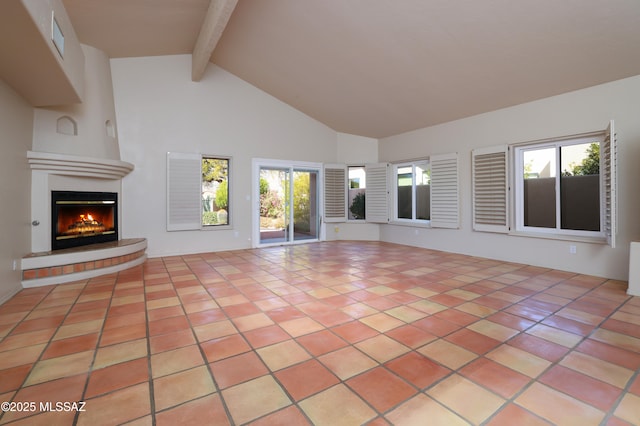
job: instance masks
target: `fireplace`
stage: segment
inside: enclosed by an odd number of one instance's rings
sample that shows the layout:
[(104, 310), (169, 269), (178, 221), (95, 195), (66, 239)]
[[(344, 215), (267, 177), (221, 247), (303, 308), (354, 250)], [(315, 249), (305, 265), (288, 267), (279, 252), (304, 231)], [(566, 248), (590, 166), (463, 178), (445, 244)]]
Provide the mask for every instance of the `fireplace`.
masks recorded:
[(51, 244), (52, 250), (62, 249), (118, 240), (118, 194), (113, 192), (51, 191), (52, 230), (51, 235)]

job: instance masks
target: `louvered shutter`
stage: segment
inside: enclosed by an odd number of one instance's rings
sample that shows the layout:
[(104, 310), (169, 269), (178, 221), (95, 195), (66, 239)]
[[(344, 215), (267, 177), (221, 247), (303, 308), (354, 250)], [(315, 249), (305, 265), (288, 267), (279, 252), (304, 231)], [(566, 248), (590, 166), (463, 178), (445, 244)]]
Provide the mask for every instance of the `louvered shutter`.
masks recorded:
[(458, 156), (457, 152), (452, 154), (436, 155), (430, 157), (431, 169), (431, 226), (439, 228), (450, 228), (455, 229), (459, 228), (459, 217)]
[(508, 185), (507, 162), (507, 146), (500, 146), (472, 150), (472, 159), (473, 229), (478, 231), (508, 233), (509, 229), (508, 214)]
[(324, 222), (345, 222), (347, 218), (346, 215), (346, 165), (324, 165)]
[(603, 177), (605, 205), (605, 221), (604, 225), (608, 244), (614, 249), (616, 245), (617, 221), (617, 201), (616, 158), (616, 138), (613, 119), (611, 120), (605, 132), (605, 138), (602, 144), (601, 151), (602, 155)]
[(366, 177), (367, 183), (365, 191), (365, 201), (366, 221), (374, 223), (388, 223), (389, 219), (388, 196), (388, 164), (383, 163), (381, 164), (373, 164), (365, 166)]
[(168, 152), (167, 157), (167, 231), (192, 230), (201, 229), (202, 189), (201, 155), (197, 154)]

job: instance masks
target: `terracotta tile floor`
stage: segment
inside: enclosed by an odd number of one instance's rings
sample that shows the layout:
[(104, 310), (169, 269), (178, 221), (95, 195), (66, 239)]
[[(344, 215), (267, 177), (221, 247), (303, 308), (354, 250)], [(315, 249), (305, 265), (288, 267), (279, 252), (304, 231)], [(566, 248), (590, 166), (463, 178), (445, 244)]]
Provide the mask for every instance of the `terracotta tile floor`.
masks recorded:
[[(304, 245), (149, 259), (141, 266), (117, 274), (64, 285), (24, 290), (0, 307), (0, 399), (29, 410), (1, 413), (0, 424), (95, 425), (128, 423), (137, 425), (214, 424), (309, 424), (342, 425), (372, 424), (465, 425), (613, 425), (640, 424), (640, 299), (626, 296), (626, 283), (571, 273), (377, 242), (330, 242)], [(40, 402), (86, 402), (85, 411), (42, 412)]]

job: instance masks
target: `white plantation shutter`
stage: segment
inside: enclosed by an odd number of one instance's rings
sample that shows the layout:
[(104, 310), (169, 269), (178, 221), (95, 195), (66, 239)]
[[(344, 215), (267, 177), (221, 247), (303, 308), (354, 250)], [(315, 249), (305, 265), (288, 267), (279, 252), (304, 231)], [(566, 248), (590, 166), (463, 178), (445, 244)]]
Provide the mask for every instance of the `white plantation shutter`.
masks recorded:
[(450, 228), (455, 229), (459, 228), (459, 208), (458, 167), (458, 153), (430, 156), (431, 168), (431, 226), (439, 228)]
[(347, 195), (346, 186), (346, 165), (333, 165), (329, 164), (324, 166), (324, 222), (345, 222), (347, 218), (346, 213), (346, 199)]
[(603, 178), (605, 205), (604, 208), (605, 215), (604, 226), (608, 244), (614, 249), (616, 245), (617, 221), (617, 202), (616, 159), (616, 137), (613, 120), (611, 120), (606, 130), (604, 140), (601, 147), (601, 162), (603, 169)]
[(389, 196), (388, 189), (388, 164), (384, 163), (380, 164), (371, 164), (365, 166), (366, 180), (367, 182), (365, 192), (365, 214), (367, 222), (378, 223), (387, 223), (389, 220), (389, 215), (388, 200)]
[(508, 233), (509, 229), (508, 216), (508, 185), (507, 162), (507, 146), (499, 146), (472, 150), (472, 159), (473, 229), (477, 231)]
[(201, 156), (198, 154), (167, 152), (167, 231), (192, 230), (201, 229), (202, 193), (202, 183)]

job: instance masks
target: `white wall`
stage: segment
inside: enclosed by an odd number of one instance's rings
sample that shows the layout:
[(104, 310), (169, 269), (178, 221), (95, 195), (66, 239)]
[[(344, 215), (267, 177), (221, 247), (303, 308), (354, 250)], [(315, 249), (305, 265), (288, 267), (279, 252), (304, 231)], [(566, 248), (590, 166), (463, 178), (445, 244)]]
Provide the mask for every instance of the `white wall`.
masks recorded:
[[(83, 65), (84, 58), (79, 42), (64, 5), (61, 0), (41, 0), (37, 1), (29, 0), (23, 0), (22, 3), (30, 15), (46, 44), (52, 56), (61, 67), (74, 91), (82, 99), (84, 74)], [(50, 37), (52, 29), (52, 13), (60, 28), (64, 36), (64, 58), (60, 57), (54, 44)]]
[[(111, 63), (121, 156), (122, 160), (133, 163), (136, 169), (123, 180), (121, 229), (123, 238), (144, 237), (148, 238), (148, 255), (156, 256), (247, 248), (251, 247), (251, 158), (260, 158), (321, 162), (336, 162), (337, 142), (336, 132), (210, 63), (201, 82), (191, 82), (191, 55), (158, 57), (113, 59)], [(234, 229), (173, 232), (166, 232), (166, 155), (168, 151), (232, 156), (230, 215)]]
[[(31, 172), (27, 162), (26, 153), (31, 147), (33, 126), (33, 108), (28, 104), (0, 79), (0, 146), (2, 146), (2, 155), (0, 155), (0, 192), (4, 200), (0, 209), (0, 219), (2, 234), (0, 241), (0, 303), (5, 301), (14, 294), (21, 289), (21, 282), (20, 259), (30, 252), (30, 204)], [(13, 261), (17, 259), (17, 270), (13, 269)]]
[[(462, 227), (458, 230), (429, 229), (389, 225), (381, 226), (381, 240), (386, 241), (548, 267), (617, 279), (628, 279), (629, 242), (640, 239), (640, 136), (640, 76), (629, 78), (485, 114), (426, 128), (379, 140), (379, 157), (381, 161), (396, 161), (430, 155), (459, 152)], [(471, 149), (602, 130), (606, 127), (610, 119), (615, 119), (618, 145), (618, 206), (619, 210), (618, 247), (614, 249), (604, 245), (502, 235), (471, 231)], [(577, 254), (569, 254), (569, 244), (577, 245)]]
[[(337, 133), (337, 162), (349, 165), (360, 165), (373, 164), (378, 162), (378, 140), (372, 138), (342, 133)], [(327, 240), (371, 240), (376, 241), (380, 239), (379, 225), (362, 221), (351, 221), (344, 223), (331, 223), (327, 224), (326, 235)]]
[[(40, 108), (36, 108), (34, 117), (33, 150), (37, 151), (113, 160), (120, 160), (120, 153), (118, 142), (110, 62), (108, 56), (103, 52), (90, 46), (82, 45), (82, 49), (85, 58), (84, 63), (85, 75), (83, 89), (83, 103), (68, 105)], [(77, 136), (57, 133), (57, 120), (64, 116), (71, 117), (77, 124)], [(109, 136), (105, 124), (108, 120), (114, 128), (114, 134)]]

